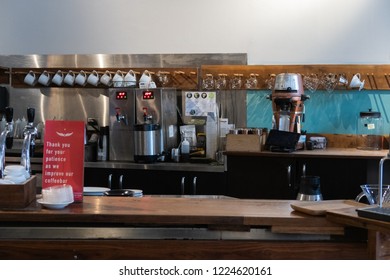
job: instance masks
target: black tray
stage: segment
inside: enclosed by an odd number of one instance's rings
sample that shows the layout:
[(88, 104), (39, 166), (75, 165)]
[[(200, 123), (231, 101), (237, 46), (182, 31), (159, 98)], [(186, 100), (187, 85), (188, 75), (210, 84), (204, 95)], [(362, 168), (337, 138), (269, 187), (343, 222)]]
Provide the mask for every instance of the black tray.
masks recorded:
[(370, 207), (368, 208), (362, 208), (355, 210), (358, 212), (358, 216), (361, 217), (390, 222), (390, 208), (388, 207)]

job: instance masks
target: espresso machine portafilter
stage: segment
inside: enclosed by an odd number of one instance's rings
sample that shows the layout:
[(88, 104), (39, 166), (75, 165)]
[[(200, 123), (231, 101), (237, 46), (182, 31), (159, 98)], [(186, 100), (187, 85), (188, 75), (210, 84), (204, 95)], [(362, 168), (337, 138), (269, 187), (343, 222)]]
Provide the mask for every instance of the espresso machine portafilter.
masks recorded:
[(272, 102), (273, 116), (274, 118), (273, 129), (284, 131), (301, 133), (301, 124), (304, 120), (304, 111), (305, 113), (304, 101), (310, 98), (310, 97), (304, 94), (302, 78), (300, 74), (290, 73), (281, 73), (276, 76), (275, 83), (272, 93), (269, 98)]

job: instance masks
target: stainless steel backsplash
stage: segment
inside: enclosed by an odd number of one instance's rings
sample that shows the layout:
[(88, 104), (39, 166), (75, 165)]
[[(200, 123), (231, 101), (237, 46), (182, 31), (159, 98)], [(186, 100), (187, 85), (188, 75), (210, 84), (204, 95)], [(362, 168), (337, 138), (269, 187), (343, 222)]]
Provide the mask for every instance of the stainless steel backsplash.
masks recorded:
[[(243, 65), (247, 64), (247, 54), (147, 54), (127, 55), (95, 54), (93, 55), (21, 55), (0, 56), (0, 66), (10, 68), (53, 68), (57, 67), (68, 68), (114, 68), (167, 67), (199, 67), (203, 65)], [(36, 109), (35, 123), (44, 122), (49, 119), (86, 120), (91, 117), (96, 118), (100, 125), (109, 125), (108, 114), (108, 102), (107, 90), (103, 89), (79, 88), (35, 88), (31, 89), (25, 88), (14, 88), (9, 85), (3, 85), (8, 89), (10, 96), (9, 103), (14, 109), (14, 119), (25, 117), (27, 107), (32, 107)], [(246, 91), (226, 91), (221, 101), (223, 117), (227, 117), (238, 126), (246, 126)]]

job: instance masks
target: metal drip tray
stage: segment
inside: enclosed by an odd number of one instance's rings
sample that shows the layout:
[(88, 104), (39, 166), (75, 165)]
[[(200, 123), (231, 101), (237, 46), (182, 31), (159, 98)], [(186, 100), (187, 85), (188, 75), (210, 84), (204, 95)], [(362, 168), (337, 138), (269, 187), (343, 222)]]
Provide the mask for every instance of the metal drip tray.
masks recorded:
[(363, 208), (357, 209), (358, 215), (360, 217), (368, 218), (378, 220), (389, 222), (390, 222), (390, 207), (373, 207), (369, 208)]

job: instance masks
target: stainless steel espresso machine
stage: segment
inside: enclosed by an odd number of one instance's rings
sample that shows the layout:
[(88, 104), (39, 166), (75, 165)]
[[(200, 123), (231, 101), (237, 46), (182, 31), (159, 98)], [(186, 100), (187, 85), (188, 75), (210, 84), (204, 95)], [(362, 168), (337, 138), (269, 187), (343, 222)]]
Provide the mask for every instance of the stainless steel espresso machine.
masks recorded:
[(151, 163), (163, 159), (165, 154), (178, 145), (177, 138), (177, 102), (176, 89), (142, 89), (120, 88), (110, 88), (108, 91), (109, 99), (110, 133), (110, 147), (109, 160), (114, 161), (131, 161), (147, 163)]

